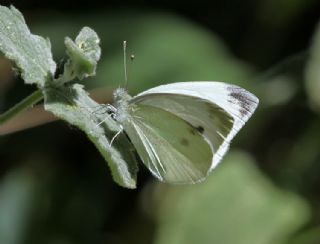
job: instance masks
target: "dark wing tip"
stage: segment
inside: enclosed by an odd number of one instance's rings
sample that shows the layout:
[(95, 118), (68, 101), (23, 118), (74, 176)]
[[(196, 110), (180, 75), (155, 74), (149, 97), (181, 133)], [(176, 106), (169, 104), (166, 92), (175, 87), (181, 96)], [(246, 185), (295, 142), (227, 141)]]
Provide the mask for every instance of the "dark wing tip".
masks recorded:
[(257, 107), (259, 103), (259, 99), (256, 96), (244, 89), (236, 86), (229, 86), (228, 89), (230, 98), (232, 103), (236, 103), (239, 107), (239, 111), (242, 116), (243, 117), (248, 119), (253, 113)]

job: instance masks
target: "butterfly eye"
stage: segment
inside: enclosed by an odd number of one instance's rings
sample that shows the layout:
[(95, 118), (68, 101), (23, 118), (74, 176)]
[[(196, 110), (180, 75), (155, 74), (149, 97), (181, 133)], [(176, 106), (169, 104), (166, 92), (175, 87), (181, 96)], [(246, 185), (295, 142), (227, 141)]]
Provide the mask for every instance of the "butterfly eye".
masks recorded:
[(107, 109), (107, 114), (113, 116), (115, 114), (114, 111), (108, 110)]

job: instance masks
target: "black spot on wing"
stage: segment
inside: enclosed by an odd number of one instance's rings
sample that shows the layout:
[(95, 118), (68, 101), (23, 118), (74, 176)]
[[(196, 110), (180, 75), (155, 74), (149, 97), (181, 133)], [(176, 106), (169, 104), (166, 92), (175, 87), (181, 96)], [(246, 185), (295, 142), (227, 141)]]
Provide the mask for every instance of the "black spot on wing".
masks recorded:
[(200, 125), (201, 126), (197, 126), (196, 129), (199, 133), (203, 134), (204, 132), (204, 128)]
[(181, 145), (186, 146), (190, 145), (189, 144), (189, 142), (186, 138), (182, 138), (181, 142), (180, 140)]
[(194, 126), (190, 124), (190, 128), (189, 130), (192, 135), (194, 135), (199, 134), (197, 133), (203, 134), (205, 129), (204, 128), (204, 127), (200, 125), (198, 126)]

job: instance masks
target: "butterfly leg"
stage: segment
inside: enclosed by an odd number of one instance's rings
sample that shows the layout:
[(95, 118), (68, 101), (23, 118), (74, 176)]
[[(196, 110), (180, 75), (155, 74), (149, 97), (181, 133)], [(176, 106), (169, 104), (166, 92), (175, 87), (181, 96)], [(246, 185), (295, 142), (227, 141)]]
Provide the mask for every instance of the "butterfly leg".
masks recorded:
[(91, 112), (91, 113), (96, 114), (108, 114), (115, 113), (117, 109), (114, 106), (110, 104), (100, 104), (96, 106), (95, 106)]
[[(99, 122), (96, 126), (97, 128), (99, 126), (106, 121), (109, 117), (108, 116), (110, 115), (106, 116), (106, 118)], [(111, 116), (112, 118), (112, 115)]]
[(110, 104), (106, 104), (103, 106), (106, 111), (107, 115), (106, 118), (101, 121), (96, 125), (97, 127), (103, 123), (108, 119), (108, 115), (109, 116), (113, 119), (114, 119), (115, 114), (117, 110), (115, 107)]
[(112, 146), (113, 143), (117, 136), (119, 136), (122, 131), (123, 131), (123, 127), (121, 125), (121, 128), (113, 137), (110, 142), (110, 146)]

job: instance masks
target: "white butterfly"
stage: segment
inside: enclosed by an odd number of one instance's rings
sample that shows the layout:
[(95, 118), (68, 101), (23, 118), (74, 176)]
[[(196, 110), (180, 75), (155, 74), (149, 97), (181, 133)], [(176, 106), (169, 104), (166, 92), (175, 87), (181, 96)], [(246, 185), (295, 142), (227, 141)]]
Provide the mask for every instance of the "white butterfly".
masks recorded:
[(142, 161), (159, 180), (171, 183), (194, 183), (204, 180), (208, 174), (215, 168), (227, 151), (231, 140), (255, 111), (259, 101), (257, 97), (245, 90), (239, 87), (220, 82), (204, 81), (182, 82), (163, 85), (150, 89), (132, 97), (121, 87), (114, 92), (115, 106), (112, 110), (112, 116), (121, 126), (130, 139)]

